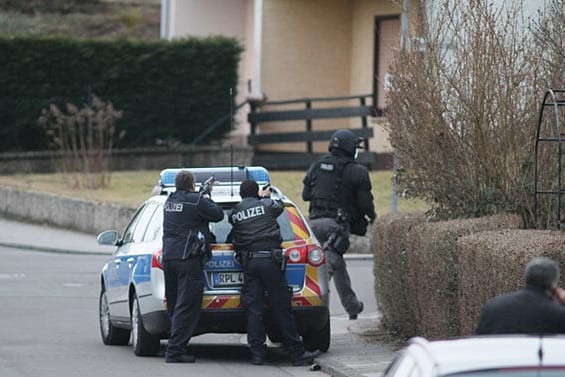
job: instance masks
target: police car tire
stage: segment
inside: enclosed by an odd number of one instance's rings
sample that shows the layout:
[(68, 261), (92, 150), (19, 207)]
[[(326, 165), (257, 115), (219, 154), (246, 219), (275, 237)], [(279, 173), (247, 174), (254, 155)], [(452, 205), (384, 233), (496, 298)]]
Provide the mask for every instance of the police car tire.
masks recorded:
[(134, 293), (131, 318), (132, 322), (132, 347), (136, 356), (153, 356), (159, 353), (160, 345), (160, 340), (159, 336), (152, 335), (147, 332), (144, 327), (142, 317), (139, 308), (139, 304), (137, 296)]
[(130, 330), (116, 327), (112, 323), (109, 317), (110, 316), (107, 298), (107, 294), (104, 288), (100, 291), (99, 304), (99, 319), (100, 331), (102, 340), (105, 345), (128, 345), (130, 337)]
[(282, 335), (278, 329), (267, 329), (267, 335), (271, 343), (281, 343), (282, 341)]
[(319, 350), (322, 352), (327, 352), (329, 348), (330, 344), (331, 335), (330, 328), (330, 321), (328, 320), (326, 324), (323, 328), (318, 331), (313, 331), (308, 333), (303, 336), (304, 345), (306, 350), (310, 351)]

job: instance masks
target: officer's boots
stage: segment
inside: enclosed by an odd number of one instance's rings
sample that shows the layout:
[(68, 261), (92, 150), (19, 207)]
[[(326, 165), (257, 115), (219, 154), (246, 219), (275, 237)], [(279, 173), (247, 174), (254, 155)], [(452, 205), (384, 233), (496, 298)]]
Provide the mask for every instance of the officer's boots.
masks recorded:
[(313, 351), (306, 351), (301, 355), (298, 357), (293, 359), (292, 361), (292, 365), (295, 366), (304, 366), (313, 364), (314, 360), (314, 358), (318, 357), (321, 353), (320, 349)]

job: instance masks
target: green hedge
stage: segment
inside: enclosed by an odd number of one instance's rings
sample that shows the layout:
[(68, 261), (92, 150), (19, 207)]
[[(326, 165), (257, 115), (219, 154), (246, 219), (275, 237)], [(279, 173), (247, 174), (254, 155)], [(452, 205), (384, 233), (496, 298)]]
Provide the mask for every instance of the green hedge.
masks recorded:
[[(193, 38), (174, 41), (84, 40), (61, 38), (0, 38), (0, 99), (0, 151), (18, 151), (47, 149), (46, 133), (36, 124), (41, 110), (52, 103), (62, 106), (67, 102), (82, 107), (93, 93), (105, 101), (111, 101), (118, 110), (124, 110), (124, 115), (117, 126), (127, 132), (119, 146), (126, 147), (153, 146), (157, 139), (172, 140), (188, 143), (218, 119), (230, 112), (230, 87), (235, 90), (237, 82), (237, 68), (242, 47), (234, 39), (219, 37), (201, 39)], [(220, 137), (229, 131), (231, 122), (227, 120), (213, 137)]]

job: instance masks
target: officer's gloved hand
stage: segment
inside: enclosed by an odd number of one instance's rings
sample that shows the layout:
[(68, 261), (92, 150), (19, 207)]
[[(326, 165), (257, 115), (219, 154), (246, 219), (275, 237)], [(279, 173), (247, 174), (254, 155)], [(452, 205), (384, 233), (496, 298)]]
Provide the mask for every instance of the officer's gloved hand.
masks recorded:
[(378, 217), (377, 213), (375, 211), (373, 214), (369, 216), (370, 220), (370, 224), (373, 224), (374, 222)]

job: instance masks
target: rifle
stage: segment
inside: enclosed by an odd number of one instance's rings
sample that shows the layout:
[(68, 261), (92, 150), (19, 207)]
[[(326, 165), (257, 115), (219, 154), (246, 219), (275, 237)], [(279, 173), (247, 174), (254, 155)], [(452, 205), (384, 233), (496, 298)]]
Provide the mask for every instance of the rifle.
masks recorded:
[(212, 190), (213, 183), (215, 182), (214, 176), (211, 176), (202, 183), (200, 187), (199, 192), (203, 194), (207, 194), (210, 195)]

